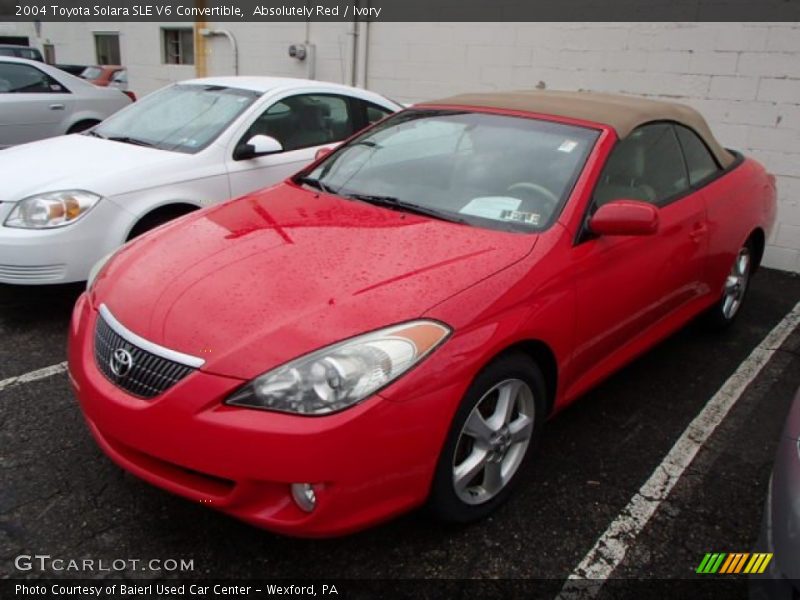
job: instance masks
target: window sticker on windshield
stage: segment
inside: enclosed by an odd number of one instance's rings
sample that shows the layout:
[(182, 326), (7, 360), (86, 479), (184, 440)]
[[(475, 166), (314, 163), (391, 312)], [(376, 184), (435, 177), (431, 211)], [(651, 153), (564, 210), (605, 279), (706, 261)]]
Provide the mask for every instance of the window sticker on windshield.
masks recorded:
[(558, 151), (567, 153), (571, 153), (578, 145), (578, 142), (571, 140), (566, 140), (558, 147)]
[(487, 196), (485, 197), (478, 197), (473, 199), (459, 211), (460, 213), (480, 217), (498, 220), (502, 219), (503, 212), (515, 211), (520, 207), (521, 199), (504, 196)]
[(539, 226), (541, 219), (541, 215), (538, 213), (527, 212), (514, 210), (506, 210), (501, 213), (501, 219), (503, 220), (519, 222), (530, 225)]

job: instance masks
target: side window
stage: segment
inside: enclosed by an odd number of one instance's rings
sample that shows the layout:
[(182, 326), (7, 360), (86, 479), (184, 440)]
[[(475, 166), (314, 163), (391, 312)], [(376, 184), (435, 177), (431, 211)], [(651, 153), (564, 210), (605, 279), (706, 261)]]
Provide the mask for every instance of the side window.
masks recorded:
[(689, 180), (691, 185), (695, 185), (710, 176), (718, 172), (720, 168), (713, 156), (704, 143), (695, 132), (686, 127), (677, 124), (675, 127), (686, 161), (689, 173)]
[(364, 105), (366, 109), (366, 119), (368, 126), (392, 114), (392, 111), (372, 103), (364, 101)]
[(41, 61), (42, 58), (38, 50), (34, 49), (24, 49), (20, 51), (21, 57), (31, 60)]
[(628, 199), (639, 200), (655, 204), (661, 204), (670, 198), (688, 190), (689, 184), (680, 146), (672, 125), (667, 123), (655, 123), (637, 128), (629, 136), (617, 143), (610, 155), (601, 175), (595, 190), (595, 202), (598, 206), (617, 199)]
[(45, 73), (34, 67), (25, 64), (5, 63), (0, 63), (0, 93), (62, 93), (68, 91)]
[(317, 146), (340, 141), (351, 135), (354, 131), (349, 99), (340, 95), (299, 95), (285, 98), (271, 106), (256, 119), (243, 138), (242, 143), (259, 134), (271, 136), (280, 141), (285, 151)]

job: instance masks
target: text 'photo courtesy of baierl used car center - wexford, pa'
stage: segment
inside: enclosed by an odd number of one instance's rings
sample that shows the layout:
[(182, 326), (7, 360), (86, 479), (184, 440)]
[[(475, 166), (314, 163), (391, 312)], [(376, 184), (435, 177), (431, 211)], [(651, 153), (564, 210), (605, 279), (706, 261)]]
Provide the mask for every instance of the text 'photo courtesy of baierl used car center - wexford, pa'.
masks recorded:
[(160, 0), (156, 2), (0, 0), (0, 598), (263, 598), (277, 596), (352, 598), (791, 599), (800, 596), (800, 4), (794, 1), (695, 0), (638, 2), (303, 0)]

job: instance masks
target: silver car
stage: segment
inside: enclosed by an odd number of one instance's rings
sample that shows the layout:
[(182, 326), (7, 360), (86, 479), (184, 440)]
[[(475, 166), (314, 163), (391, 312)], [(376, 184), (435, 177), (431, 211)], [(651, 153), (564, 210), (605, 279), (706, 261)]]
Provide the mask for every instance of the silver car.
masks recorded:
[(785, 598), (791, 600), (800, 597), (800, 391), (798, 391), (788, 415), (778, 446), (763, 517), (761, 532), (754, 551), (773, 554), (764, 574), (751, 576), (750, 596), (753, 600)]
[(30, 60), (0, 56), (0, 148), (69, 133), (75, 133), (89, 128), (133, 101), (118, 89), (98, 87), (49, 65)]

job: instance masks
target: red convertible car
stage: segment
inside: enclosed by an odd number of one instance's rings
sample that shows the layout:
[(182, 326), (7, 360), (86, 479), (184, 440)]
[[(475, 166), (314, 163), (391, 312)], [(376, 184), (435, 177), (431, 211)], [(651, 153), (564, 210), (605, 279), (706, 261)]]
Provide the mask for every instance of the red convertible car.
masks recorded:
[(717, 328), (732, 323), (740, 310), (775, 217), (775, 180), (757, 162), (720, 146), (697, 111), (677, 104), (590, 93), (518, 92), (459, 96), (411, 107), (370, 127), (284, 183), (190, 215), (132, 241), (94, 270), (87, 293), (78, 300), (71, 326), (69, 364), (72, 383), (93, 436), (114, 462), (153, 484), (271, 530), (293, 535), (322, 536), (351, 532), (424, 504), (443, 519), (463, 523), (486, 516), (508, 497), (530, 459), (547, 418), (699, 314)]

